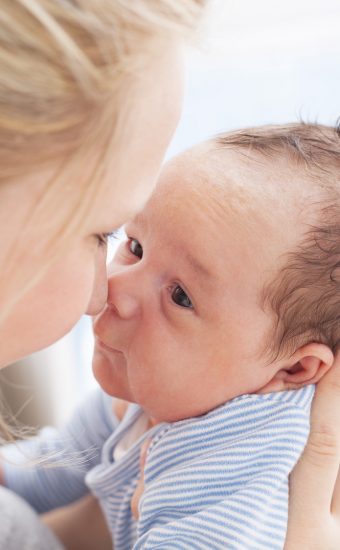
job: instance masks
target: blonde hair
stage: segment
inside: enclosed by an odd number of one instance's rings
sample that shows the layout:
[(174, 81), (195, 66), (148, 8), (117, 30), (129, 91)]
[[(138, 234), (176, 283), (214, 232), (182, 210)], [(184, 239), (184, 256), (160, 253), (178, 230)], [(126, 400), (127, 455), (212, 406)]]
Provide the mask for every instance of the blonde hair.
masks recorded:
[[(82, 159), (91, 155), (95, 160), (92, 171), (84, 182), (78, 184), (81, 188), (81, 203), (70, 207), (61, 203), (54, 206), (66, 210), (64, 226), (55, 230), (45, 265), (57, 254), (72, 228), (84, 218), (99, 185), (114, 141), (119, 142), (121, 128), (120, 111), (129, 87), (133, 86), (134, 76), (156, 51), (158, 43), (177, 37), (186, 37), (196, 25), (202, 10), (204, 0), (41, 0), (2, 0), (0, 13), (0, 187), (14, 180), (24, 181), (24, 177), (46, 167), (60, 165), (27, 223), (28, 227), (36, 222), (42, 212), (48, 215), (47, 205), (55, 195), (54, 190), (71, 181), (70, 174), (74, 174)], [(10, 280), (18, 265), (19, 258), (15, 248), (2, 274), (3, 280)], [(37, 272), (15, 295), (7, 310), (0, 313), (0, 320), (42, 274)]]
[(0, 14), (0, 157), (1, 168), (0, 181), (7, 181), (9, 177), (25, 174), (43, 163), (97, 144), (98, 136), (112, 134), (112, 108), (120, 108), (114, 100), (119, 94), (124, 77), (134, 71), (136, 63), (150, 54), (148, 46), (153, 38), (159, 38), (187, 32), (197, 18), (202, 0), (140, 0), (136, 2), (120, 0), (2, 0)]

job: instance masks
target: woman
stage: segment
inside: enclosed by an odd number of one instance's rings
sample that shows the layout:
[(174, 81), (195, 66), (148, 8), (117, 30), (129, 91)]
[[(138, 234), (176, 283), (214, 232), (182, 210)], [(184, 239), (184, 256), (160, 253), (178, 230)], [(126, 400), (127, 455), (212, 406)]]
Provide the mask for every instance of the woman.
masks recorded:
[[(93, 314), (100, 310), (106, 297), (105, 255), (107, 234), (120, 225), (142, 206), (153, 186), (167, 145), (177, 122), (181, 95), (179, 42), (198, 17), (202, 0), (141, 0), (134, 2), (118, 0), (4, 0), (1, 7), (0, 60), (0, 159), (1, 163), (0, 202), (1, 245), (0, 250), (0, 336), (1, 340), (0, 365), (4, 366), (25, 355), (51, 343), (66, 333), (84, 312)], [(314, 436), (293, 479), (291, 509), (287, 549), (300, 548), (302, 539), (306, 548), (312, 548), (319, 535), (322, 544), (314, 548), (340, 548), (339, 522), (323, 504), (330, 501), (331, 487), (339, 461), (333, 418), (338, 408), (333, 379), (340, 368), (336, 367), (319, 388), (314, 411), (314, 431), (330, 433), (330, 437), (322, 437), (318, 452), (313, 443), (318, 436)], [(0, 548), (55, 548), (57, 544), (20, 502), (1, 492), (1, 505), (6, 512), (0, 533)], [(324, 519), (311, 540), (309, 520), (316, 524), (316, 518)], [(299, 503), (308, 500), (309, 517), (300, 510)], [(320, 464), (320, 482), (314, 482), (315, 464)], [(75, 511), (84, 519), (83, 504)], [(309, 459), (318, 453), (321, 457), (318, 463)], [(332, 456), (323, 456), (330, 446)], [(324, 531), (331, 522), (332, 531)], [(318, 419), (329, 418), (324, 424)]]

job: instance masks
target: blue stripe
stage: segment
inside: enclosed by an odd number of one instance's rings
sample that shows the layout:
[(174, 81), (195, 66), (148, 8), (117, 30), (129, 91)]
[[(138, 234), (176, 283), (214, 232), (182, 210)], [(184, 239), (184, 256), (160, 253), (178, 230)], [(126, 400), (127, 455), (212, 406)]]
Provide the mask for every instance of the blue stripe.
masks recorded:
[[(88, 471), (86, 478), (87, 485), (100, 500), (111, 531), (115, 550), (173, 550), (282, 550), (287, 526), (288, 492), (288, 477), (303, 449), (309, 433), (309, 412), (314, 389), (308, 386), (302, 390), (261, 395), (243, 395), (200, 417), (154, 427), (137, 441), (117, 463), (113, 462), (113, 451), (116, 444), (142, 412), (137, 405), (131, 406), (119, 427), (112, 415), (112, 403), (109, 397), (98, 396), (78, 413), (67, 430), (50, 438), (40, 437), (31, 447), (32, 453), (58, 451), (59, 456), (85, 458), (79, 467), (55, 469), (33, 468), (30, 474), (10, 466), (5, 469), (6, 479), (29, 496), (39, 510), (43, 511), (62, 501), (70, 501), (85, 489), (84, 472)], [(145, 467), (145, 490), (140, 501), (140, 517), (138, 525), (131, 515), (130, 502), (138, 480), (140, 447), (144, 439), (151, 434), (152, 438)]]
[[(172, 549), (246, 549), (274, 550), (283, 548), (287, 522), (288, 486), (288, 476), (304, 448), (309, 431), (309, 409), (313, 393), (312, 387), (297, 391), (275, 394), (243, 396), (234, 400), (204, 416), (163, 426), (154, 434), (153, 443), (149, 449), (145, 471), (146, 487), (140, 503), (140, 519), (134, 549), (152, 550), (157, 548)], [(131, 532), (131, 525), (136, 525), (129, 512), (129, 499), (123, 504), (119, 495), (115, 492), (120, 484), (126, 489), (133, 483), (119, 466), (113, 463), (105, 471), (111, 484), (111, 500), (103, 499), (103, 505), (111, 524), (115, 550), (131, 550), (131, 540), (124, 539), (124, 533)], [(131, 458), (137, 459), (136, 448), (131, 448), (124, 460), (129, 464)], [(91, 476), (91, 487), (95, 488), (96, 480)], [(116, 525), (119, 518), (119, 531)]]

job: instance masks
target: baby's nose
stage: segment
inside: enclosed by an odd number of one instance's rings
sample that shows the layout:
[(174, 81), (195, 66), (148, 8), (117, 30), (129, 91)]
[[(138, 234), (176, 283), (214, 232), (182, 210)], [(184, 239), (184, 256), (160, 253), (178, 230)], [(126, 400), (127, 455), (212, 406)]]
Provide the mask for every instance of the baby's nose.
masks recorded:
[(140, 288), (135, 278), (123, 272), (121, 272), (110, 276), (108, 286), (108, 304), (115, 309), (118, 315), (123, 319), (127, 319), (135, 317), (139, 315), (141, 308), (141, 303)]

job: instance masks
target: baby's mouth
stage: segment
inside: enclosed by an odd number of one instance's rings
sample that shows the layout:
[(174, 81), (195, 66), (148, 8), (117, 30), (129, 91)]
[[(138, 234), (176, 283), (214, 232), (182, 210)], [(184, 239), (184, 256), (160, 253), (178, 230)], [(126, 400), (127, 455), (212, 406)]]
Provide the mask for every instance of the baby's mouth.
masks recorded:
[(97, 344), (100, 348), (101, 347), (110, 352), (121, 353), (119, 354), (123, 353), (121, 351), (116, 349), (117, 348), (112, 347), (104, 342), (97, 336), (96, 337), (96, 346)]

